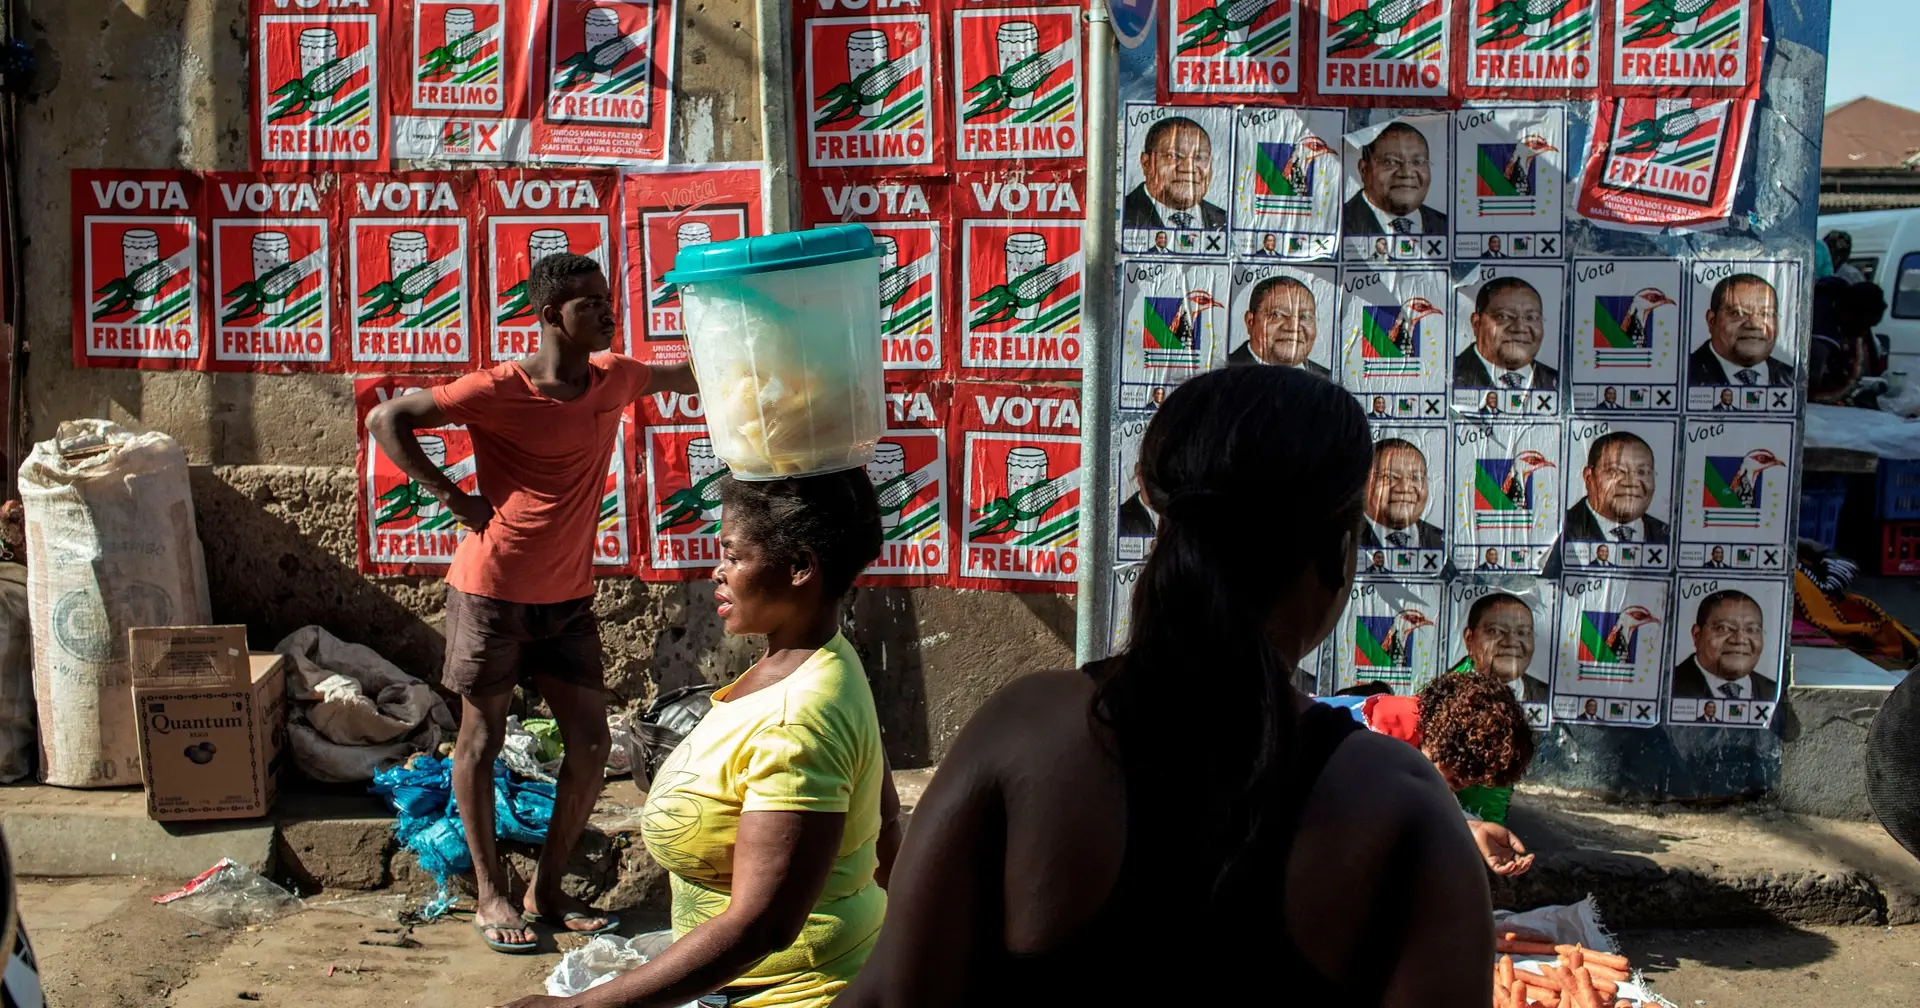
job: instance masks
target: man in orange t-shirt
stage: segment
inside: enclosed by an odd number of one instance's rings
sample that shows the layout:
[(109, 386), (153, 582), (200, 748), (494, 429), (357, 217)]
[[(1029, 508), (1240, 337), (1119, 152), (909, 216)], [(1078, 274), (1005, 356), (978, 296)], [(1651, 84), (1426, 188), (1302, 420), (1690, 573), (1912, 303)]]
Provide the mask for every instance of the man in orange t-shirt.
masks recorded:
[[(608, 280), (594, 259), (559, 253), (533, 263), (525, 289), (542, 326), (535, 354), (383, 403), (368, 415), (367, 427), (385, 454), (467, 528), (446, 577), (444, 685), (463, 699), (452, 783), (476, 871), (476, 925), (488, 946), (502, 952), (531, 952), (537, 938), (524, 924), (551, 922), (578, 934), (611, 930), (619, 921), (561, 892), (567, 862), (600, 792), (609, 744), (600, 638), (593, 610), (592, 559), (605, 475), (622, 412), (649, 391), (697, 392), (688, 367), (653, 368), (625, 355), (593, 356), (610, 348), (617, 321)], [(507, 879), (494, 842), (493, 766), (504, 742), (506, 716), (516, 683), (533, 685), (551, 708), (566, 748), (548, 837), (520, 908), (507, 899)], [(421, 451), (415, 431), (450, 424), (466, 425), (473, 442), (480, 493), (467, 495)]]

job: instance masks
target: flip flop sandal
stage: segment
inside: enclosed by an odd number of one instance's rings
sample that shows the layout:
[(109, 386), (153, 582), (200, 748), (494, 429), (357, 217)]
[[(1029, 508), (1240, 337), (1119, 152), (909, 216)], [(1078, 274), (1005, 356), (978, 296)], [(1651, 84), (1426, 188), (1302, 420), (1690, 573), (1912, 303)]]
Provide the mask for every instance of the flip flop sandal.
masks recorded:
[[(615, 932), (620, 927), (620, 921), (617, 916), (609, 913), (586, 912), (575, 910), (570, 910), (563, 913), (556, 923), (551, 916), (527, 911), (522, 913), (522, 919), (529, 924), (553, 927), (557, 933), (591, 936)], [(606, 921), (601, 927), (590, 930), (573, 929), (566, 926), (570, 921), (600, 919)]]
[(520, 955), (535, 952), (538, 948), (538, 940), (521, 943), (495, 940), (487, 937), (487, 932), (491, 930), (509, 931), (522, 929), (510, 924), (485, 924), (475, 918), (472, 925), (488, 948), (501, 954)]

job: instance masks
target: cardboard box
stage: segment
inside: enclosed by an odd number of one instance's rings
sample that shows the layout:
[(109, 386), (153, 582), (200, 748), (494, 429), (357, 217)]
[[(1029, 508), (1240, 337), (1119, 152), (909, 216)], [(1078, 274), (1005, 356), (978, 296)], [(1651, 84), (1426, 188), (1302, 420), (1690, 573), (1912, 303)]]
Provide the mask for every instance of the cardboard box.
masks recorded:
[(285, 738), (285, 655), (248, 653), (245, 626), (141, 627), (130, 631), (133, 700), (150, 818), (161, 821), (264, 817), (277, 795), (277, 779)]

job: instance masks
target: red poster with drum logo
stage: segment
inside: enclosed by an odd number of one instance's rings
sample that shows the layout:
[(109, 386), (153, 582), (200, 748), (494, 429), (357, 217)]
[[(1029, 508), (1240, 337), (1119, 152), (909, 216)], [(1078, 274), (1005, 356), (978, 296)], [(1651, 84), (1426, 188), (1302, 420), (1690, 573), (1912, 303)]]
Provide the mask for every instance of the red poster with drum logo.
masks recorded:
[(634, 407), (639, 421), (643, 471), (640, 488), (646, 503), (639, 517), (645, 528), (646, 555), (635, 571), (639, 579), (654, 581), (685, 581), (702, 579), (719, 561), (720, 481), (728, 469), (715, 453), (699, 396), (660, 391), (644, 396)]
[(1171, 0), (1165, 6), (1168, 20), (1161, 26), (1165, 47), (1159, 91), (1163, 101), (1173, 104), (1217, 104), (1234, 96), (1269, 102), (1280, 96), (1297, 94), (1300, 90), (1302, 43), (1308, 37), (1304, 29), (1314, 13), (1298, 0)]
[(938, 175), (948, 171), (944, 14), (933, 5), (906, 0), (870, 7), (865, 0), (852, 5), (844, 0), (797, 0), (793, 5), (793, 42), (798, 61), (794, 69), (796, 126), (803, 164), (808, 168), (887, 167), (891, 174)]
[(678, 290), (664, 279), (680, 248), (765, 234), (766, 177), (758, 164), (715, 164), (687, 170), (653, 170), (621, 174), (622, 204), (621, 228), (625, 238), (622, 298), (628, 353), (650, 364), (679, 364), (687, 361), (683, 312)]
[(1604, 0), (1610, 24), (1608, 92), (1613, 95), (1691, 98), (1758, 98), (1760, 89), (1764, 0)]
[(1607, 23), (1604, 7), (1608, 0), (1460, 0), (1456, 28), (1455, 74), (1463, 92), (1469, 99), (1494, 98), (1538, 99), (1549, 98), (1585, 99), (1596, 96), (1606, 59), (1604, 36)]
[(190, 171), (130, 170), (74, 170), (70, 177), (73, 264), (72, 287), (73, 349), (75, 366), (124, 367), (159, 369), (204, 367), (207, 305), (204, 240), (204, 184), (201, 176)]
[(211, 348), (206, 361), (211, 370), (334, 371), (342, 324), (338, 309), (335, 238), (340, 224), (337, 175), (328, 174), (268, 175), (248, 173), (210, 173), (203, 177), (206, 191)]
[(1081, 508), (1080, 408), (1078, 390), (1070, 387), (962, 382), (955, 384), (949, 443), (954, 454), (954, 510), (959, 552), (954, 587), (993, 590), (1071, 592), (1077, 582), (1079, 517)]
[(366, 168), (384, 165), (388, 159), (388, 112), (383, 93), (381, 53), (393, 43), (390, 0), (252, 0), (249, 7), (253, 130), (252, 165), (255, 170), (288, 170), (321, 167)]
[[(357, 530), (359, 570), (368, 574), (439, 575), (447, 571), (458, 543), (468, 533), (441, 504), (395, 465), (366, 433), (366, 414), (386, 400), (456, 380), (451, 376), (397, 375), (355, 379), (355, 404), (359, 439), (357, 461)], [(631, 411), (622, 417), (604, 477), (602, 501), (594, 534), (594, 576), (632, 575), (635, 569), (636, 516), (632, 492), (636, 428)], [(461, 425), (415, 431), (424, 453), (466, 493), (482, 493), (470, 432)]]
[(953, 157), (960, 162), (1013, 162), (1027, 165), (1084, 158), (1084, 83), (1079, 5), (1002, 8), (964, 8), (954, 11), (952, 25), (952, 97), (956, 129)]
[(1450, 96), (1450, 84), (1453, 7), (1471, 0), (1323, 0), (1318, 6), (1318, 56), (1314, 91), (1325, 105), (1408, 107), (1457, 104)]
[(461, 372), (473, 369), (478, 359), (475, 345), (485, 331), (474, 314), (484, 301), (476, 296), (477, 223), (474, 172), (415, 172), (344, 176), (341, 181), (341, 199), (345, 201), (343, 277), (346, 285), (343, 310), (348, 313), (349, 348), (344, 360), (353, 372)]
[(536, 162), (630, 165), (657, 163), (667, 160), (672, 99), (671, 76), (675, 61), (677, 6), (670, 0), (537, 0), (534, 28), (536, 105), (531, 126), (531, 157)]
[(528, 158), (530, 121), (534, 103), (531, 30), (535, 4), (527, 0), (393, 0), (394, 41), (386, 46), (381, 70), (393, 119), (393, 155), (396, 159), (464, 161), (523, 161)]
[(1078, 380), (1083, 350), (1083, 278), (1082, 233), (1085, 177), (1083, 173), (1010, 171), (961, 175), (955, 179), (953, 197), (958, 229), (960, 290), (953, 313), (959, 346), (959, 367), (965, 376), (1028, 380)]
[(890, 383), (886, 391), (887, 427), (865, 469), (874, 485), (879, 506), (883, 540), (881, 553), (860, 580), (861, 584), (900, 586), (943, 586), (949, 584), (952, 567), (952, 541), (949, 513), (947, 431), (953, 386), (943, 382)]
[(1724, 228), (1729, 218), (1748, 143), (1748, 130), (1755, 102), (1739, 99), (1642, 98), (1607, 99), (1597, 103), (1586, 169), (1581, 175), (1578, 214), (1588, 220), (1621, 229), (1655, 230), (1681, 228), (1704, 231)]
[[(527, 297), (526, 281), (532, 264), (545, 256), (567, 253), (583, 255), (599, 262), (611, 286), (619, 277), (616, 228), (618, 216), (618, 176), (610, 171), (577, 171), (501, 169), (478, 171), (482, 281), (481, 301), (485, 315), (483, 365), (524, 358), (537, 350), (541, 324)], [(613, 350), (622, 351), (622, 342), (616, 334)]]
[(949, 368), (948, 305), (951, 300), (952, 221), (947, 204), (949, 188), (921, 178), (874, 179), (854, 173), (812, 172), (802, 182), (801, 202), (804, 227), (853, 222), (867, 225), (881, 249), (880, 310), (883, 367), (900, 380), (923, 380), (943, 376)]

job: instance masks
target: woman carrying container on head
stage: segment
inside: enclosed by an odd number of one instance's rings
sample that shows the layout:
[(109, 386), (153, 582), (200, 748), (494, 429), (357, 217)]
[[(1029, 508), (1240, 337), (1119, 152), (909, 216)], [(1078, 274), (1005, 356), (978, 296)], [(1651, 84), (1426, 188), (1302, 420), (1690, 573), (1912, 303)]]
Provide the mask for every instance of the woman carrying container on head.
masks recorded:
[(1151, 421), (1140, 450), (1139, 485), (1158, 522), (1156, 543), (1134, 588), (1128, 649), (1083, 670), (1030, 674), (998, 692), (960, 734), (920, 804), (889, 893), (889, 919), (869, 963), (835, 1008), (1057, 1005), (1310, 1005), (1481, 1008), (1491, 1000), (1492, 923), (1488, 881), (1458, 808), (1436, 770), (1412, 747), (1365, 731), (1347, 712), (1316, 704), (1292, 687), (1299, 660), (1329, 634), (1350, 598), (1371, 449), (1366, 420), (1351, 393), (1294, 368), (1238, 368), (1208, 372), (1178, 385)]
[(719, 614), (729, 634), (766, 636), (767, 652), (748, 671), (713, 694), (712, 710), (666, 760), (652, 782), (641, 831), (650, 856), (671, 874), (673, 942), (644, 949), (652, 961), (573, 998), (529, 997), (513, 1003), (513, 1008), (537, 1005), (622, 1008), (700, 1004), (825, 1008), (867, 960), (886, 909), (884, 886), (899, 840), (898, 801), (887, 771), (875, 705), (859, 657), (839, 629), (841, 603), (857, 575), (880, 553), (881, 528), (873, 487), (863, 470), (757, 482), (722, 479), (722, 559), (714, 574)]

